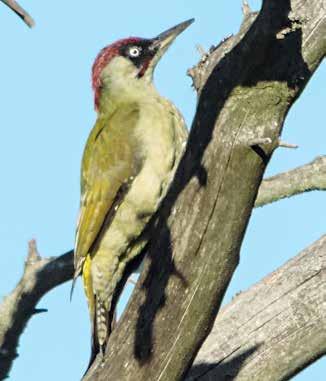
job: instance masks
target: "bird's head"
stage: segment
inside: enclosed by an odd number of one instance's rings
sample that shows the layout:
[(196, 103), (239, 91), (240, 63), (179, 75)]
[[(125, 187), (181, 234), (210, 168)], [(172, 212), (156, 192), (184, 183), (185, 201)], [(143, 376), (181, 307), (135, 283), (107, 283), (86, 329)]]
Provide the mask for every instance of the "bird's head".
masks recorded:
[(112, 44), (102, 49), (95, 60), (92, 69), (92, 85), (95, 95), (95, 108), (98, 109), (103, 88), (109, 88), (117, 84), (123, 86), (124, 83), (133, 83), (140, 81), (144, 83), (151, 83), (153, 77), (153, 73), (157, 63), (177, 36), (191, 24), (195, 20), (191, 19), (175, 26), (160, 34), (156, 37), (151, 39), (145, 39), (137, 37), (131, 37), (119, 40)]

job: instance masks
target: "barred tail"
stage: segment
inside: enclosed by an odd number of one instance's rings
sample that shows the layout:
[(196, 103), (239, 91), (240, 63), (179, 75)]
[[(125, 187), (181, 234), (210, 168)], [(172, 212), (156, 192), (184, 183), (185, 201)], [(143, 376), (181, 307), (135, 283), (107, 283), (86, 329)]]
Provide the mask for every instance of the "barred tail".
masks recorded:
[(108, 337), (110, 333), (108, 317), (108, 308), (104, 304), (108, 305), (105, 303), (98, 298), (96, 298), (96, 312), (95, 316), (96, 334), (97, 339), (99, 347), (100, 350), (103, 355), (104, 353), (106, 344)]
[(99, 289), (99, 290), (94, 289), (94, 285), (91, 272), (91, 257), (87, 255), (83, 269), (83, 278), (85, 291), (88, 302), (90, 315), (92, 326), (92, 351), (89, 366), (90, 367), (98, 354), (100, 353), (104, 355), (108, 340), (114, 327), (116, 319), (115, 314), (116, 306), (121, 293), (128, 278), (134, 268), (139, 266), (139, 260), (135, 261), (130, 261), (126, 267), (125, 263), (121, 262), (116, 270), (109, 275), (111, 276), (102, 277), (103, 283)]
[(102, 300), (96, 293), (93, 286), (93, 281), (91, 271), (91, 257), (88, 255), (85, 260), (82, 273), (84, 288), (89, 308), (91, 327), (91, 354), (87, 370), (89, 369), (98, 354), (100, 353), (104, 355), (105, 350), (108, 339), (112, 331), (114, 318), (114, 303), (112, 303), (112, 297), (108, 297), (106, 300)]

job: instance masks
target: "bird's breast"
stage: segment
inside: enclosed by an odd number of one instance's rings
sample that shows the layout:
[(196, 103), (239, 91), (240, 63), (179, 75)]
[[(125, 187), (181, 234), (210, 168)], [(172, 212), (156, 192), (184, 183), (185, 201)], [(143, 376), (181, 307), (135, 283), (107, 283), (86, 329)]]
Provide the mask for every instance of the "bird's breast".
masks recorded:
[(141, 213), (146, 214), (151, 214), (155, 212), (164, 196), (171, 181), (184, 143), (184, 139), (180, 138), (180, 134), (185, 137), (183, 120), (177, 115), (174, 108), (165, 100), (150, 102), (141, 105), (139, 117), (137, 125), (135, 129), (136, 138), (140, 143), (141, 155), (143, 159), (143, 165), (140, 173), (136, 176), (129, 193), (127, 197), (134, 203), (141, 206)]

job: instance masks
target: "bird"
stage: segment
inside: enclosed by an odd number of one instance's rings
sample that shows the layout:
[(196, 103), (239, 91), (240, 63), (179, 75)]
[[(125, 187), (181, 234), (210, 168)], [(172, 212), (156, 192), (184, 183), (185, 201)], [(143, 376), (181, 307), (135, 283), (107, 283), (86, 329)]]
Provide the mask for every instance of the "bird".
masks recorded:
[(147, 241), (146, 228), (161, 204), (170, 186), (187, 140), (187, 129), (182, 115), (170, 101), (160, 95), (153, 82), (154, 69), (161, 58), (178, 35), (195, 20), (191, 19), (181, 23), (150, 39), (131, 37), (119, 40), (103, 48), (96, 58), (92, 68), (92, 85), (97, 116), (96, 122), (87, 139), (82, 158), (80, 207), (75, 239), (74, 260), (74, 283), (81, 274), (90, 315), (92, 334), (92, 359), (99, 353), (104, 354), (108, 339), (112, 331), (116, 294), (123, 279), (127, 266), (144, 248)]

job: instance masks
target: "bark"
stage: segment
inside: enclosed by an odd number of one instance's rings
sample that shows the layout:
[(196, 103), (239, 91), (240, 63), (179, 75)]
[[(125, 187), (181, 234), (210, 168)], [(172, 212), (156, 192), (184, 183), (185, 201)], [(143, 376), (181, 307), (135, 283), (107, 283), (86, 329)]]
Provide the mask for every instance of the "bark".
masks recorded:
[(236, 381), (261, 381), (288, 380), (305, 367), (326, 353), (326, 235), (316, 242), (280, 268), (246, 291), (236, 296), (226, 307), (222, 308), (215, 321), (213, 329), (198, 354), (192, 368), (185, 381), (231, 380)]
[(189, 138), (186, 152), (181, 162), (174, 182), (155, 223), (152, 234), (155, 239), (150, 243), (143, 273), (127, 309), (110, 339), (104, 362), (99, 359), (86, 375), (85, 380), (146, 380), (171, 381), (183, 379), (204, 340), (210, 331), (226, 289), (239, 260), (239, 252), (244, 234), (264, 171), (274, 149), (278, 146), (280, 133), (288, 110), (297, 98), (325, 55), (326, 47), (325, 0), (265, 0), (259, 16), (248, 14), (239, 34), (230, 38), (203, 58), (202, 62), (192, 71), (195, 86), (200, 94), (197, 111)]
[[(92, 369), (85, 379), (95, 380), (114, 379), (129, 380), (178, 380), (185, 374), (203, 341), (209, 332), (232, 274), (238, 262), (239, 249), (264, 170), (273, 151), (279, 144), (279, 135), (287, 112), (324, 57), (326, 49), (325, 0), (313, 0), (308, 3), (301, 0), (265, 0), (259, 17), (247, 11), (240, 32), (205, 54), (198, 66), (190, 71), (200, 98), (186, 153), (180, 165), (175, 181), (165, 202), (159, 220), (153, 225), (155, 242), (151, 242), (145, 268), (131, 303), (111, 338), (104, 366)], [(0, 311), (6, 318), (0, 326), (1, 364), (12, 364), (19, 336), (28, 320), (32, 315), (38, 300), (46, 291), (72, 277), (72, 252), (64, 256), (52, 260), (39, 258), (32, 266), (26, 265), (24, 275), (17, 287), (0, 306)], [(282, 183), (296, 178), (282, 174), (282, 182), (277, 176), (271, 180), (267, 189), (260, 191), (256, 204), (270, 202), (292, 192)], [(299, 183), (294, 182), (295, 194), (303, 190)], [(278, 190), (272, 196), (268, 195), (271, 186)], [(59, 270), (62, 265), (66, 275)], [(301, 366), (307, 364), (302, 359)]]
[[(37, 304), (41, 297), (46, 293), (65, 282), (72, 279), (73, 273), (73, 250), (54, 258), (40, 258), (38, 254), (36, 255), (37, 250), (33, 240), (30, 244), (28, 259), (32, 255), (36, 260), (27, 259), (23, 276), (11, 294), (6, 297), (0, 305), (0, 315), (2, 319), (0, 323), (0, 380), (5, 378), (8, 374), (13, 362), (17, 355), (17, 350), (19, 339), (29, 319), (33, 317), (36, 313), (43, 312), (37, 309)], [(316, 159), (310, 163), (287, 172), (268, 178), (262, 182), (255, 204), (256, 207), (265, 205), (269, 203), (307, 191), (314, 190), (326, 190), (325, 181), (326, 155)], [(299, 179), (304, 179), (303, 183)]]
[(6, 5), (22, 19), (25, 23), (25, 24), (31, 28), (32, 27), (36, 24), (35, 23), (33, 19), (28, 13), (28, 12), (21, 7), (15, 0), (0, 0), (2, 2)]

